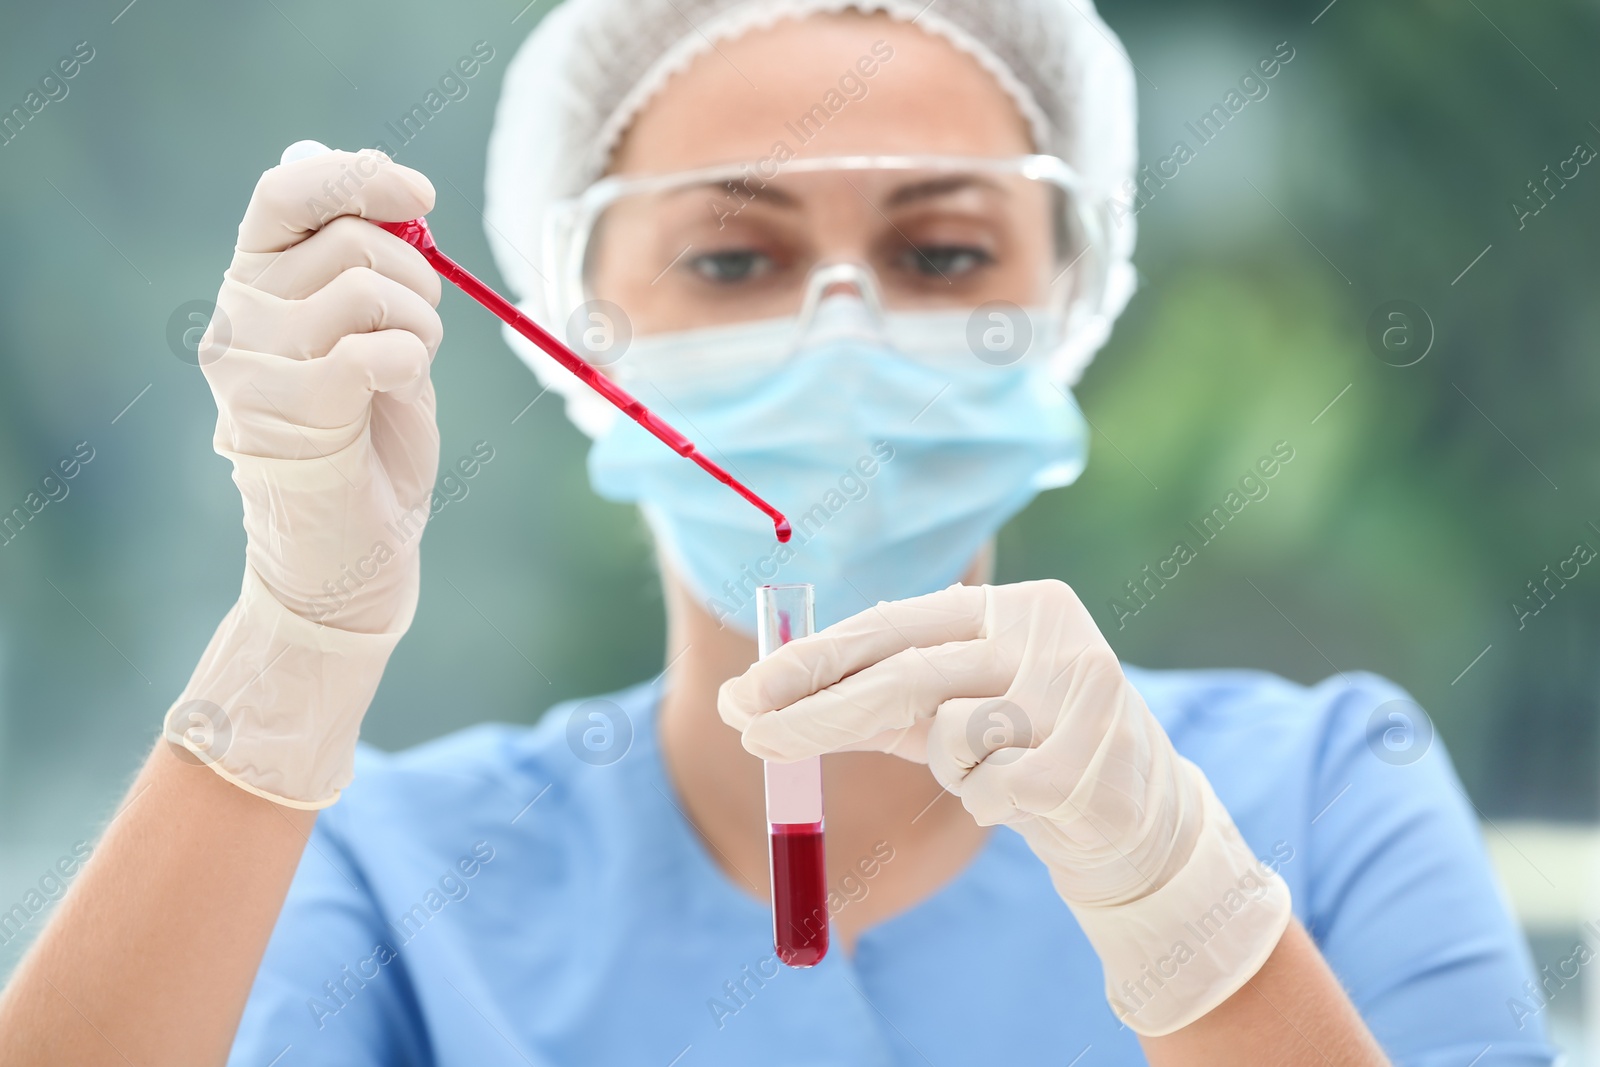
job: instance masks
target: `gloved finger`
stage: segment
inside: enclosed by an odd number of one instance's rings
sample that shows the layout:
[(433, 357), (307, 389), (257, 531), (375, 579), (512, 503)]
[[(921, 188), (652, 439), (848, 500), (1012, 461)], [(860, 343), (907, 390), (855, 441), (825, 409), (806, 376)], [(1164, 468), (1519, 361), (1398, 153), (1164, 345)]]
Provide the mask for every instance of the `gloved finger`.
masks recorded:
[(265, 171), (259, 179), (239, 228), (237, 247), (242, 252), (278, 252), (290, 247), (342, 214), (390, 222), (406, 221), (426, 214), (434, 206), (435, 192), (430, 182), (421, 173), (390, 161), (385, 154), (372, 148), (353, 153), (338, 150), (281, 164)]
[(1016, 823), (1037, 818), (1078, 847), (1093, 849), (1109, 846), (1113, 832), (1138, 823), (1142, 816), (1138, 800), (1149, 795), (1147, 786), (1113, 774), (1076, 779), (1065, 773), (1052, 744), (1048, 741), (1033, 749), (1005, 748), (966, 772), (952, 792), (958, 792), (965, 807), (980, 824)]
[(283, 299), (297, 300), (309, 297), (351, 267), (365, 267), (405, 285), (436, 308), (442, 295), (439, 275), (416, 248), (398, 237), (359, 217), (340, 216), (306, 239), (284, 251), (272, 253), (236, 252), (226, 277)]
[(323, 359), (329, 389), (347, 394), (363, 391), (368, 395), (384, 394), (400, 405), (410, 405), (419, 399), (428, 383), (433, 348), (411, 330), (390, 329), (368, 333), (349, 334), (339, 340)]
[(953, 792), (963, 792), (970, 773), (987, 762), (997, 766), (1013, 763), (1043, 741), (1046, 734), (1035, 727), (1035, 717), (1009, 697), (1002, 696), (958, 697), (943, 701), (935, 711), (928, 741), (928, 764), (935, 778)]
[(986, 701), (953, 702), (939, 710), (942, 716), (965, 715), (962, 728), (944, 730), (936, 759), (947, 768), (949, 781), (995, 755), (999, 750), (1036, 748), (1055, 735), (1065, 732), (1073, 741), (1067, 759), (1071, 773), (1081, 773), (1095, 742), (1104, 735), (1108, 714), (1115, 708), (1121, 689), (1129, 688), (1114, 652), (1101, 640), (1087, 641), (1076, 649), (1065, 638), (1051, 642), (1045, 651), (1016, 662), (1001, 651), (1005, 640), (992, 636), (1000, 671), (1010, 673), (1003, 692)]
[(1068, 822), (1089, 810), (1119, 826), (1135, 825), (1143, 817), (1137, 799), (1149, 795), (1151, 767), (1161, 766), (1153, 747), (1171, 745), (1108, 649), (1076, 657), (1067, 690), (1049, 695), (1059, 706), (1027, 707), (1031, 697), (1013, 692), (1001, 701), (942, 707), (929, 738), (929, 762), (937, 778), (962, 796), (975, 816), (1002, 822), (1012, 819), (1006, 812)]
[(346, 336), (321, 360), (290, 360), (266, 353), (231, 350), (204, 370), (219, 403), (217, 445), (225, 451), (279, 459), (304, 459), (330, 455), (348, 446), (368, 425), (374, 394), (389, 390), (406, 397), (420, 397), (430, 364), (430, 352), (420, 339), (406, 330), (388, 330)]
[[(891, 728), (860, 740), (844, 743), (826, 751), (846, 752), (857, 751), (872, 751), (893, 754), (915, 763), (926, 763), (926, 737), (930, 720), (918, 720), (903, 728)], [(754, 717), (743, 717), (741, 712), (734, 712), (741, 715), (746, 725), (754, 721)], [(778, 748), (769, 750), (775, 754), (770, 758), (791, 758), (776, 756)], [(721, 689), (725, 689), (733, 680), (724, 681)], [(721, 702), (721, 693), (719, 689), (719, 706)]]
[(906, 731), (923, 720), (931, 719), (941, 704), (952, 697), (1002, 693), (1011, 681), (986, 640), (952, 642), (927, 648), (909, 647), (788, 705), (751, 717), (742, 735), (746, 749), (767, 759), (791, 760), (833, 751), (875, 739), (891, 747), (898, 738), (881, 736)]
[(432, 353), (443, 338), (443, 325), (434, 307), (410, 288), (367, 267), (351, 267), (304, 300), (284, 300), (238, 282), (225, 281), (217, 304), (229, 328), (231, 348), (271, 353), (300, 361), (324, 356), (345, 335), (399, 328), (416, 334)]
[(927, 740), (932, 718), (918, 720), (907, 728), (891, 730), (859, 742), (843, 745), (833, 751), (841, 752), (870, 751), (893, 755), (911, 762), (926, 765), (927, 761)]
[(1006, 745), (998, 747), (981, 762), (966, 769), (948, 757), (950, 736), (974, 730), (974, 714), (983, 719), (983, 706), (991, 701), (963, 700), (946, 705), (935, 718), (928, 742), (929, 765), (939, 783), (960, 797), (962, 804), (980, 825), (1012, 824), (1034, 818), (1034, 807), (1057, 813), (1072, 803), (1069, 790), (1063, 789), (1060, 773), (1045, 748)]
[(743, 731), (756, 716), (784, 708), (855, 673), (912, 648), (923, 648), (979, 638), (984, 622), (985, 589), (956, 585), (935, 593), (901, 601), (881, 603), (810, 636), (792, 641), (720, 687), (718, 709), (725, 722)]
[(373, 397), (370, 433), (375, 453), (381, 457), (399, 503), (420, 520), (427, 518), (439, 466), (439, 434), (436, 418), (436, 397), (430, 375), (422, 380), (414, 399), (391, 393), (379, 393)]

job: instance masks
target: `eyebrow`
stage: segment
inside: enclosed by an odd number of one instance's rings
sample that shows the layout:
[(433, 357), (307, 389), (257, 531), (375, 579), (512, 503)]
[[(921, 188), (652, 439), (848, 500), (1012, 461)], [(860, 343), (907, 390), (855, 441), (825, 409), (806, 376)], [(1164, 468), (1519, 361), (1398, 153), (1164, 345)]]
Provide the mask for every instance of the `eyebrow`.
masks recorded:
[(1008, 191), (998, 183), (986, 177), (973, 174), (958, 174), (926, 180), (900, 187), (885, 202), (884, 207), (897, 207), (913, 201), (947, 195), (975, 186), (991, 190), (1007, 196)]
[[(885, 208), (899, 207), (909, 203), (948, 195), (976, 187), (1009, 196), (1009, 191), (1001, 184), (985, 176), (974, 174), (956, 174), (928, 179), (899, 187), (882, 203)], [(790, 209), (798, 208), (801, 204), (797, 197), (768, 183), (758, 185), (749, 181), (732, 180), (721, 182), (708, 182), (682, 189), (676, 195), (698, 192), (707, 192), (742, 199), (747, 196), (752, 200)]]
[(722, 182), (712, 181), (682, 188), (670, 195), (679, 196), (694, 193), (708, 193), (732, 198), (736, 201), (742, 201), (747, 198), (781, 207), (794, 208), (799, 207), (799, 200), (793, 195), (773, 187), (769, 183), (758, 185), (747, 180), (730, 179)]

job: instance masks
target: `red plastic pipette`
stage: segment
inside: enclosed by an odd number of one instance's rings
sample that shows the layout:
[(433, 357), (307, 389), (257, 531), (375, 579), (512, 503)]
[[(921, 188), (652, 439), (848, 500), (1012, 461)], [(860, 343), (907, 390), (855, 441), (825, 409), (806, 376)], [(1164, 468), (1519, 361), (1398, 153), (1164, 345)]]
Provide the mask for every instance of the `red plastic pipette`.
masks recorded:
[(694, 443), (567, 347), (563, 343), (438, 249), (424, 218), (399, 223), (371, 221), (415, 247), (439, 273), (466, 294), (522, 334), (629, 417), (681, 456), (688, 458), (772, 519), (778, 542), (787, 542), (792, 536), (791, 524), (778, 510), (698, 450)]

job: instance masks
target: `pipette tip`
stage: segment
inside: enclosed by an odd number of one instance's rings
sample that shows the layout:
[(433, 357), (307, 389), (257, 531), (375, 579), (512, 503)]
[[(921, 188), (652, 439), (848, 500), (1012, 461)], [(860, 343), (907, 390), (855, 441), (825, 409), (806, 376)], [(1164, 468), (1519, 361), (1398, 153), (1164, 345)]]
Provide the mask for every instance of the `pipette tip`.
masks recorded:
[(780, 516), (774, 523), (777, 540), (781, 543), (786, 543), (790, 541), (792, 537), (792, 527), (789, 521), (785, 518)]

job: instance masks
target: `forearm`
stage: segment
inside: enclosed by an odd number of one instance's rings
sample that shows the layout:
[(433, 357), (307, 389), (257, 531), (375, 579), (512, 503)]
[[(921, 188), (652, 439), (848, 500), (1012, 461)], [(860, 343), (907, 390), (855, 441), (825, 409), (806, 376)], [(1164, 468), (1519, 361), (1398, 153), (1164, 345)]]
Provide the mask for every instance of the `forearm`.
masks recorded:
[(182, 760), (160, 740), (87, 866), (0, 996), (0, 1067), (53, 1063), (81, 1065), (155, 1063), (177, 1067), (223, 1064), (263, 953), (317, 814), (281, 807), (235, 787), (204, 766)]
[(1304, 929), (1292, 921), (1263, 967), (1237, 993), (1197, 1021), (1168, 1036), (1140, 1038), (1151, 1067), (1203, 1067), (1207, 1065), (1272, 1064), (1287, 1067), (1385, 1067), (1389, 1062)]

